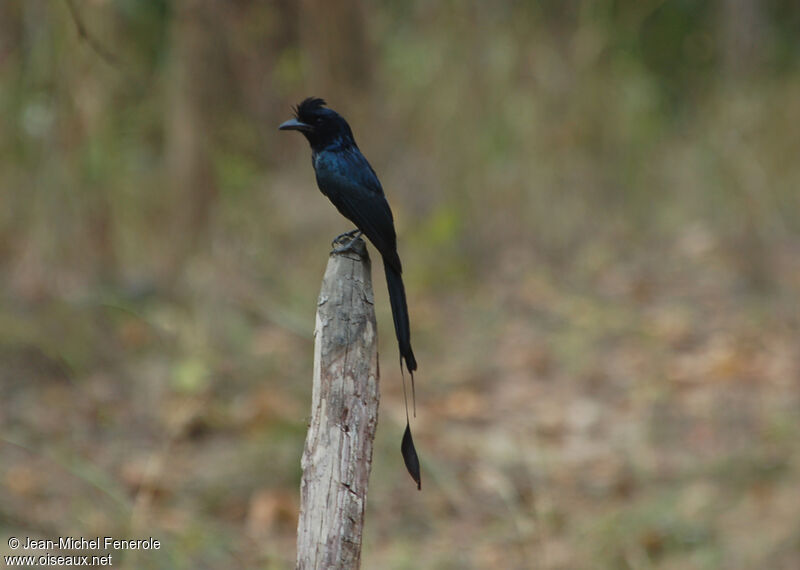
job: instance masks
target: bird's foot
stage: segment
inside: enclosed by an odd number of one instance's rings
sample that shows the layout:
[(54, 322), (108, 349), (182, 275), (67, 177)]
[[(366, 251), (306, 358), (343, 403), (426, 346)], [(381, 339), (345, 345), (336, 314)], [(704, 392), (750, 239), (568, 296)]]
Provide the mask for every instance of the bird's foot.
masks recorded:
[[(354, 246), (363, 233), (359, 230), (353, 230), (355, 231), (343, 233), (332, 242), (332, 253), (339, 254), (354, 250)], [(341, 238), (351, 238), (343, 245), (336, 245), (344, 239)]]
[(333, 239), (331, 243), (331, 247), (335, 248), (340, 241), (345, 237), (352, 238), (356, 234), (360, 234), (360, 229), (356, 228), (354, 229), (340, 234)]

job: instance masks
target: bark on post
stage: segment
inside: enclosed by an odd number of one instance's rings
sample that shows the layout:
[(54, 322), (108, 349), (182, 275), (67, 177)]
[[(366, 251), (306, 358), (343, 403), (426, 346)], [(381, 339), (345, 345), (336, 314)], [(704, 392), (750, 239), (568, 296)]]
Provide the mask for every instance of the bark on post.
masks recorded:
[(361, 541), (368, 483), (379, 404), (377, 334), (369, 258), (363, 240), (358, 239), (353, 252), (331, 254), (322, 284), (316, 317), (312, 407), (312, 415), (302, 459), (301, 503), (297, 543), (297, 569), (359, 568)]

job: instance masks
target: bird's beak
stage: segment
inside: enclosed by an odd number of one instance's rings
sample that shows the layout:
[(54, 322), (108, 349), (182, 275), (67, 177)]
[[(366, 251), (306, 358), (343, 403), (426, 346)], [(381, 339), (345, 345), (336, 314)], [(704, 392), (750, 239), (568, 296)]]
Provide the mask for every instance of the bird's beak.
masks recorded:
[(293, 118), (284, 122), (279, 126), (279, 130), (295, 130), (305, 132), (309, 132), (313, 130), (313, 127), (310, 125)]

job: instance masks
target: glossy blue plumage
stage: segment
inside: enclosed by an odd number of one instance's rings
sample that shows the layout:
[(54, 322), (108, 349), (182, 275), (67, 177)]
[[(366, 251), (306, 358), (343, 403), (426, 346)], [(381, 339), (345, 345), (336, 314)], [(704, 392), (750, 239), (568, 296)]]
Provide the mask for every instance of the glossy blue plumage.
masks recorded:
[[(297, 130), (305, 136), (312, 148), (312, 161), (319, 189), (332, 202), (339, 212), (356, 225), (367, 237), (380, 253), (383, 260), (395, 330), (398, 342), (401, 360), (411, 374), (412, 398), (414, 393), (414, 381), (413, 372), (418, 368), (410, 343), (410, 329), (405, 291), (401, 275), (402, 269), (396, 246), (396, 236), (392, 213), (378, 177), (355, 143), (351, 129), (345, 120), (336, 112), (325, 107), (322, 99), (308, 98), (295, 107), (295, 117), (280, 126), (281, 130)], [(419, 486), (421, 480), (419, 463), (409, 428), (407, 424), (401, 447), (407, 469)]]

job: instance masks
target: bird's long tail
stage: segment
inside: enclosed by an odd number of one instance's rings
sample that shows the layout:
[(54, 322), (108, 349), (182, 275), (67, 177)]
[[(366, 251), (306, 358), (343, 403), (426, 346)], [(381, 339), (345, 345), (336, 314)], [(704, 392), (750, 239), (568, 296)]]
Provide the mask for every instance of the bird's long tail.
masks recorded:
[(408, 312), (405, 291), (401, 275), (397, 270), (387, 263), (384, 263), (385, 272), (391, 306), (395, 329), (400, 352), (401, 360), (405, 360), (406, 367), (413, 377), (413, 373), (417, 368), (417, 364), (410, 343), (410, 330)]
[[(394, 324), (399, 347), (402, 373), (402, 362), (405, 361), (405, 365), (411, 377), (412, 397), (412, 403), (415, 411), (415, 390), (413, 373), (418, 367), (410, 343), (410, 328), (406, 298), (404, 286), (400, 272), (384, 259), (384, 266)], [(401, 446), (401, 451), (408, 471), (420, 489), (421, 485), (420, 465), (411, 434), (410, 427), (404, 375), (403, 376), (404, 398), (406, 402), (406, 412), (407, 424)]]

